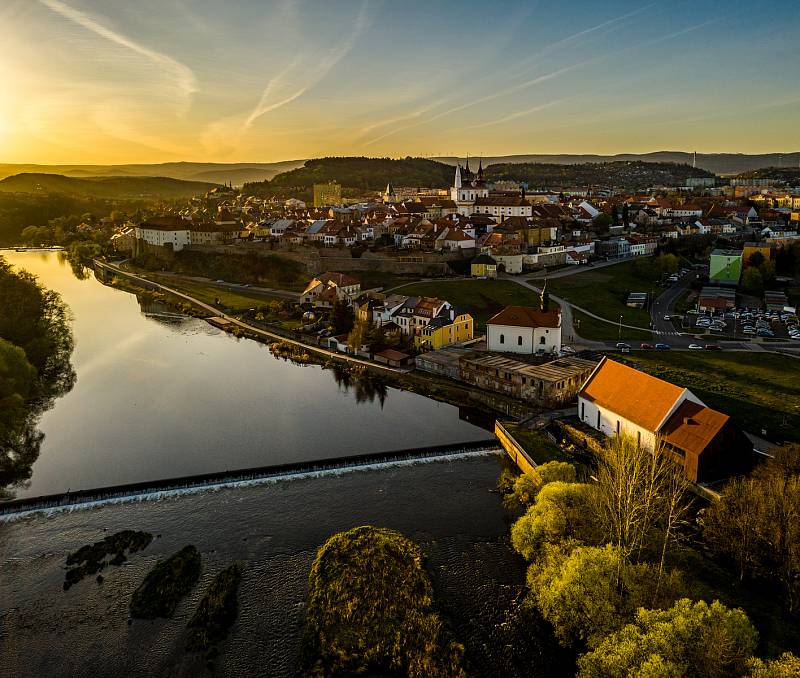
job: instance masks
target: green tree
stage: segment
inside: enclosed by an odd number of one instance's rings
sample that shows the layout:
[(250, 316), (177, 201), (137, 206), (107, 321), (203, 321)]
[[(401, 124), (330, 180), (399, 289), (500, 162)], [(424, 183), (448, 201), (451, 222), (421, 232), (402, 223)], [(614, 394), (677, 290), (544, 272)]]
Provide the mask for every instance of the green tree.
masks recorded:
[(763, 284), (766, 288), (771, 286), (774, 284), (776, 275), (776, 268), (774, 263), (770, 260), (766, 260), (759, 266), (759, 270), (762, 276)]
[(511, 539), (513, 547), (525, 558), (530, 561), (538, 559), (542, 555), (545, 545), (586, 544), (593, 545), (599, 543), (600, 537), (593, 508), (593, 485), (555, 481), (544, 485), (536, 496), (535, 502), (521, 518), (516, 521), (511, 530)]
[(800, 674), (800, 658), (790, 652), (786, 652), (776, 659), (767, 662), (757, 658), (752, 658), (748, 664), (750, 678), (797, 678)]
[(532, 504), (540, 490), (548, 483), (559, 481), (563, 483), (574, 483), (576, 479), (576, 471), (574, 466), (568, 462), (552, 461), (535, 467), (531, 472), (520, 475), (513, 484), (513, 493), (518, 502), (524, 505)]
[(764, 263), (765, 259), (764, 255), (759, 251), (754, 251), (749, 257), (747, 262), (749, 267), (750, 266), (758, 268)]
[(338, 298), (334, 300), (331, 311), (331, 323), (336, 333), (344, 333), (348, 332), (353, 328), (354, 322), (354, 316), (351, 308), (343, 301)]
[(716, 600), (710, 605), (703, 601), (694, 603), (687, 599), (680, 599), (672, 608), (665, 610), (638, 609), (635, 621), (605, 638), (590, 652), (579, 659), (579, 674), (580, 678), (623, 678), (628, 676), (657, 675), (704, 678), (738, 677), (744, 675), (745, 669), (758, 641), (758, 634), (742, 610), (727, 608)]
[(528, 578), (529, 598), (545, 619), (551, 623), (561, 644), (566, 646), (586, 644), (591, 647), (601, 642), (603, 638), (632, 620), (636, 610), (642, 606), (664, 607), (672, 604), (685, 588), (682, 574), (675, 570), (666, 575), (657, 592), (657, 568), (645, 563), (632, 565), (625, 562), (619, 549), (609, 544), (603, 547), (579, 546), (568, 553), (555, 547), (546, 548), (546, 557), (529, 567)]
[[(20, 348), (3, 339), (0, 339), (0, 441), (8, 440), (19, 432), (24, 423), (27, 412), (26, 402), (34, 392), (37, 378), (37, 371), (28, 361), (24, 351)], [(0, 457), (0, 470), (10, 462)]]
[(749, 292), (759, 295), (763, 293), (764, 287), (763, 277), (761, 271), (757, 268), (753, 267), (749, 267), (742, 273), (741, 283), (742, 287)]

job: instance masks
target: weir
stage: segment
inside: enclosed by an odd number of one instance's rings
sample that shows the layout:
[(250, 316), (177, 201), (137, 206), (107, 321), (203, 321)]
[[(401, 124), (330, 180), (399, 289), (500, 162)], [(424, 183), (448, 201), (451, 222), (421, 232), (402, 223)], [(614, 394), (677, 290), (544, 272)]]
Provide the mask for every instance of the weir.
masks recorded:
[(0, 503), (0, 523), (15, 521), (35, 514), (77, 510), (110, 504), (151, 500), (218, 489), (270, 484), (283, 480), (330, 476), (361, 470), (377, 470), (417, 463), (430, 463), (497, 454), (502, 451), (494, 438), (481, 441), (334, 458), (316, 461), (267, 466), (119, 485), (13, 500)]

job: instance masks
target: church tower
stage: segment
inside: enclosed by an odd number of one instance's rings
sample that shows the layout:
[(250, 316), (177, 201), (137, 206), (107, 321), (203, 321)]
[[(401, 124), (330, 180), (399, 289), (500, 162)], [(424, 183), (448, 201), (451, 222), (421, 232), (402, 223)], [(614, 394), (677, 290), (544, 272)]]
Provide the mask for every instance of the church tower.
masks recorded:
[(395, 191), (391, 182), (388, 181), (386, 189), (383, 196), (383, 202), (386, 204), (392, 204), (397, 202), (397, 196)]

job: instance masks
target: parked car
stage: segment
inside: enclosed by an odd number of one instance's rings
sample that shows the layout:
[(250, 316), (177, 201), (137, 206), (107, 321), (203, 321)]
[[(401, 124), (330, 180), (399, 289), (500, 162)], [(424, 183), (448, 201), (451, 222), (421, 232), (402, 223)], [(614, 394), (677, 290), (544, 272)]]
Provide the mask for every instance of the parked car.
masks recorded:
[(717, 344), (705, 344), (704, 348), (706, 349), (704, 350), (721, 350), (721, 346)]
[(703, 350), (703, 346), (696, 344), (692, 343), (694, 344), (690, 344), (688, 347), (689, 350)]
[(641, 343), (640, 346), (641, 349), (653, 349), (654, 347), (652, 344), (648, 343)]
[(668, 350), (671, 348), (670, 345), (663, 343), (658, 343), (654, 346), (656, 350)]
[(616, 344), (616, 348), (621, 349), (625, 349), (623, 348), (631, 349), (630, 345), (624, 342), (619, 342)]
[(664, 322), (665, 321), (669, 321), (671, 320), (671, 316), (667, 314), (666, 313), (663, 317)]

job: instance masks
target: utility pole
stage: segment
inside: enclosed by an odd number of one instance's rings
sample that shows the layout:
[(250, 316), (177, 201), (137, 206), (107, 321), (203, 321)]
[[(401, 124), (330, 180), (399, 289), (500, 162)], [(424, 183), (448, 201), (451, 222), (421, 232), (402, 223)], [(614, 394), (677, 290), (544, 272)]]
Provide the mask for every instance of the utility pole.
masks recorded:
[(620, 315), (619, 318), (619, 325), (618, 340), (621, 340), (621, 327), (623, 315)]

